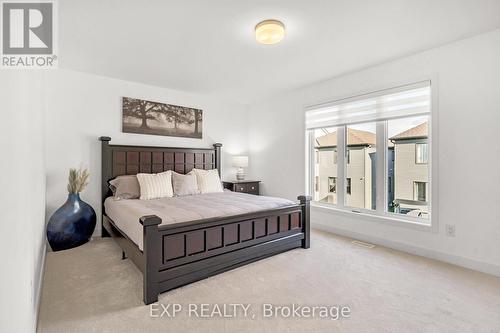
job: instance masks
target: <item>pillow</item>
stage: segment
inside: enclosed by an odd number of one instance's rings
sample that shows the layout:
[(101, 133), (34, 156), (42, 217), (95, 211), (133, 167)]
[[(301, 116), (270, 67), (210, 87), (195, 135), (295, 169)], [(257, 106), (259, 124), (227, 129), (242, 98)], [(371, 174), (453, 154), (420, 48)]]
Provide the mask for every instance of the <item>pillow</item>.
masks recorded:
[(141, 173), (137, 174), (137, 178), (140, 186), (140, 200), (146, 200), (155, 199), (165, 197), (172, 197), (173, 195), (171, 171), (168, 171), (156, 174), (149, 174)]
[(210, 170), (194, 169), (191, 171), (196, 175), (198, 186), (200, 193), (204, 193), (223, 192), (222, 184), (217, 169)]
[(172, 172), (172, 182), (173, 192), (175, 196), (182, 196), (199, 194), (199, 192), (196, 175), (191, 172), (185, 175), (174, 172)]
[(136, 175), (125, 175), (123, 176), (119, 176), (109, 182), (110, 183), (110, 187), (113, 193), (115, 199), (119, 200), (124, 199), (138, 199), (140, 196), (140, 187)]

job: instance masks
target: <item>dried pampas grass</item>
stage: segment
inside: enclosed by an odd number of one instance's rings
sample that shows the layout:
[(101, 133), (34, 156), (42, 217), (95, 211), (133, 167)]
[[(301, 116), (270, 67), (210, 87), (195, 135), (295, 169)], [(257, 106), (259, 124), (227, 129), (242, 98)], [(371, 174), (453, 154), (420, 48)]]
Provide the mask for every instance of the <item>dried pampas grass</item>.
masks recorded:
[(69, 176), (67, 189), (70, 194), (77, 194), (83, 191), (84, 189), (88, 184), (90, 174), (89, 173), (87, 169), (76, 169), (72, 168), (69, 172)]

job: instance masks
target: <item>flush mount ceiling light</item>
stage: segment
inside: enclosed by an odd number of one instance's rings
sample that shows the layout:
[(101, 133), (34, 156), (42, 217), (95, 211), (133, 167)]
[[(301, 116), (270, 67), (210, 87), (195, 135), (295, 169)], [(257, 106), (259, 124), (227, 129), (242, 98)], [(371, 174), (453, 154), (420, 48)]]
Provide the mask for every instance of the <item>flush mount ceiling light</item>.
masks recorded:
[(285, 27), (283, 23), (277, 20), (264, 20), (256, 25), (255, 30), (255, 37), (257, 41), (262, 44), (267, 44), (267, 45), (279, 43), (283, 38), (285, 34)]

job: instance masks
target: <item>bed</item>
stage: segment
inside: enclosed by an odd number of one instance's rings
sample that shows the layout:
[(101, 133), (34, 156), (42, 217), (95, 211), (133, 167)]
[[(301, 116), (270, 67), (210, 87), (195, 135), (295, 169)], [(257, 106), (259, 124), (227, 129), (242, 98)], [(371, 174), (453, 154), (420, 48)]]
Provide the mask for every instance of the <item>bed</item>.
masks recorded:
[(234, 192), (210, 193), (177, 198), (166, 198), (154, 200), (114, 200), (108, 182), (117, 176), (141, 173), (154, 173), (170, 170), (185, 174), (194, 168), (207, 170), (216, 169), (221, 173), (221, 144), (214, 144), (212, 148), (182, 148), (112, 145), (110, 137), (100, 137), (102, 148), (102, 211), (103, 237), (113, 237), (124, 253), (143, 272), (143, 299), (145, 304), (156, 302), (160, 293), (294, 248), (310, 248), (309, 196), (298, 196), (298, 203), (283, 199)]

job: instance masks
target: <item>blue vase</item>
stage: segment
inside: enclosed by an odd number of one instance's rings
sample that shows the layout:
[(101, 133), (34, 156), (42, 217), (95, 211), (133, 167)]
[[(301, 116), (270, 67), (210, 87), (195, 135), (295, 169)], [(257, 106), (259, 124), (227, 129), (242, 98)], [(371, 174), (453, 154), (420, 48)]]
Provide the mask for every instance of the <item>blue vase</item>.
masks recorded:
[(96, 215), (94, 209), (89, 205), (80, 199), (79, 194), (69, 194), (67, 201), (50, 217), (47, 227), (47, 237), (50, 245), (53, 251), (65, 250), (79, 246), (89, 241), (95, 228), (96, 222)]

